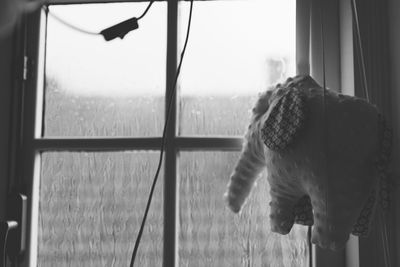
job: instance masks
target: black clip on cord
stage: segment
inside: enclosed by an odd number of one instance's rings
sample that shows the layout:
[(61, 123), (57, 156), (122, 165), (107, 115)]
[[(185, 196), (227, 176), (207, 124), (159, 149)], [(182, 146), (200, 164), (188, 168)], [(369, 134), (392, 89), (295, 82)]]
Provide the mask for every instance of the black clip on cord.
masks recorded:
[(106, 41), (109, 41), (119, 37), (119, 38), (123, 39), (127, 33), (136, 29), (139, 27), (138, 22), (141, 19), (145, 16), (152, 5), (156, 0), (152, 0), (148, 5), (143, 13), (138, 18), (134, 17), (121, 22), (117, 24), (105, 29), (100, 32), (94, 32), (83, 29), (72, 24), (50, 12), (47, 7), (45, 7), (46, 11), (51, 16), (58, 21), (68, 27), (74, 30), (85, 34), (92, 35), (102, 35)]
[(120, 23), (103, 30), (100, 33), (104, 38), (107, 42), (118, 37), (122, 39), (123, 39), (126, 34), (138, 28), (139, 27), (138, 22), (141, 19), (145, 16), (152, 5), (155, 1), (156, 0), (152, 0), (142, 14), (142, 15), (137, 18), (134, 17), (124, 21)]

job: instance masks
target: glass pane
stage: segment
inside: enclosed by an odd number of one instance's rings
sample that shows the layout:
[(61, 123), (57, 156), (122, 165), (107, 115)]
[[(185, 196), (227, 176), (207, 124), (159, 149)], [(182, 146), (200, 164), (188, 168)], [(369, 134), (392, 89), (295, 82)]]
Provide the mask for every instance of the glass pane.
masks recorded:
[[(127, 34), (122, 40), (118, 38), (106, 43), (102, 36), (86, 35), (70, 29), (49, 15), (48, 19), (46, 53), (46, 86), (45, 90), (44, 135), (48, 137), (63, 136), (157, 136), (161, 135), (164, 118), (164, 105), (166, 62), (166, 3), (157, 2), (140, 22), (139, 29)], [(119, 22), (140, 14), (144, 11), (148, 3), (135, 3), (68, 5), (50, 6), (50, 12), (69, 22), (91, 31), (98, 32)]]
[[(153, 177), (158, 161), (158, 154), (149, 152), (85, 153), (52, 152), (42, 154), (39, 208), (38, 251), (38, 266), (46, 267), (61, 266), (93, 267), (104, 266), (128, 266), (130, 261), (132, 252), (144, 211)], [(163, 220), (163, 195), (162, 184), (163, 178), (161, 174), (154, 196), (143, 235), (136, 261), (137, 266), (162, 266)]]
[(294, 227), (289, 235), (284, 236), (270, 232), (269, 219), (269, 191), (266, 177), (261, 177), (249, 200), (240, 215), (235, 214), (226, 207), (223, 197), (230, 174), (238, 158), (238, 152), (187, 152), (181, 153), (180, 162), (180, 222), (179, 245), (179, 267), (187, 267), (206, 266), (210, 267), (231, 266), (262, 266), (297, 267), (308, 266), (307, 228), (299, 226)]
[[(189, 45), (185, 57), (180, 79), (181, 96), (180, 117), (180, 135), (241, 135), (246, 128), (250, 111), (259, 92), (266, 90), (269, 85), (276, 83), (295, 73), (295, 0), (259, 0), (249, 1), (242, 0), (238, 1), (202, 1), (196, 2), (191, 29)], [(188, 14), (188, 3), (180, 3), (180, 41), (181, 47), (185, 37)]]

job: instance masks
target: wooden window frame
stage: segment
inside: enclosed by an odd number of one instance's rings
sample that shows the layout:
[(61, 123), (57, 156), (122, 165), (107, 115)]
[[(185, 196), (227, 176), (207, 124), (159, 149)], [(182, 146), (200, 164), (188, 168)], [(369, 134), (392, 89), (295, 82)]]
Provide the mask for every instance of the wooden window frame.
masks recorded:
[[(40, 153), (46, 151), (98, 151), (159, 150), (161, 142), (161, 137), (137, 138), (113, 138), (109, 137), (101, 138), (42, 138), (41, 131), (42, 118), (44, 74), (44, 54), (46, 27), (46, 15), (43, 10), (30, 15), (27, 19), (25, 34), (25, 43), (22, 60), (27, 61), (29, 67), (26, 79), (21, 89), (24, 95), (23, 102), (24, 107), (21, 125), (23, 126), (22, 144), (23, 150), (20, 179), (18, 183), (20, 190), (28, 196), (27, 245), (27, 254), (21, 261), (18, 266), (36, 266), (37, 250), (37, 229), (39, 198)], [(178, 223), (178, 215), (177, 172), (179, 151), (240, 151), (242, 147), (242, 137), (225, 137), (179, 136), (177, 132), (177, 109), (179, 100), (176, 93), (173, 98), (175, 104), (171, 111), (171, 117), (167, 131), (167, 142), (164, 158), (165, 162), (164, 205), (164, 231), (163, 266), (168, 267), (178, 266)], [(167, 0), (168, 6), (167, 26), (168, 30), (167, 45), (166, 101), (170, 98), (177, 65), (178, 15), (178, 0)], [(345, 251), (336, 253), (324, 251), (313, 246), (313, 266), (336, 267), (346, 266), (351, 267), (357, 267), (351, 263), (343, 265), (350, 251), (358, 248), (353, 241)], [(328, 30), (330, 37), (339, 39), (339, 21), (338, 10), (330, 9), (329, 18), (335, 21)], [(52, 0), (50, 4), (67, 4), (113, 2), (142, 2), (142, 0), (132, 1), (126, 0), (120, 1), (106, 0), (102, 1), (82, 0)], [(329, 69), (333, 74), (334, 84), (340, 84), (340, 61), (328, 61)], [(340, 54), (340, 42), (328, 48), (336, 55)], [(339, 6), (339, 0), (335, 0), (333, 4)], [(298, 3), (313, 0), (297, 0)], [(297, 47), (297, 53), (301, 52)]]

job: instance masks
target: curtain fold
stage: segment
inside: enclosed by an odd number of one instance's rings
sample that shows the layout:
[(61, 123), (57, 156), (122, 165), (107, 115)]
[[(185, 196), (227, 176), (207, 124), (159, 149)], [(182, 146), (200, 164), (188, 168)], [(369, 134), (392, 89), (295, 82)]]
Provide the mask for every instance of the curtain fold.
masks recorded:
[(337, 0), (297, 0), (296, 51), (297, 74), (310, 74), (321, 86), (323, 83), (323, 54), (325, 57), (325, 71), (327, 87), (336, 91), (340, 91), (340, 58), (339, 21), (339, 5)]
[[(361, 57), (363, 57), (368, 91), (371, 104), (375, 105), (389, 122), (392, 121), (391, 91), (390, 70), (389, 37), (388, 4), (387, 0), (355, 0), (358, 18), (362, 51), (360, 48), (358, 36), (356, 30), (354, 18), (353, 16), (354, 81), (355, 85), (355, 95), (360, 97), (365, 98)], [(388, 234), (388, 242), (383, 241), (384, 230), (382, 224), (386, 222), (387, 234), (395, 231), (394, 213), (393, 204), (392, 208), (381, 217), (376, 220), (376, 224), (367, 238), (360, 238), (360, 266), (372, 267), (373, 266), (394, 266), (395, 258), (395, 241), (392, 235)], [(385, 253), (384, 246), (388, 246), (390, 253)], [(380, 220), (384, 218), (384, 222)]]
[[(310, 74), (321, 86), (323, 83), (323, 71), (322, 50), (324, 50), (325, 58), (325, 64), (326, 84), (328, 88), (337, 91), (341, 91), (340, 56), (339, 19), (339, 0), (297, 0), (296, 17), (296, 66), (297, 74)], [(313, 257), (312, 266), (323, 266), (327, 267), (340, 266), (345, 266), (345, 254), (343, 250), (337, 252), (320, 248), (316, 246), (312, 250)], [(320, 26), (323, 18), (324, 29), (322, 31)], [(324, 49), (322, 49), (322, 40), (324, 40)], [(324, 33), (322, 39), (322, 32)]]
[[(389, 55), (389, 42), (387, 14), (387, 0), (357, 0), (356, 3), (360, 28), (361, 41), (363, 52), (363, 56), (365, 63), (367, 81), (371, 102), (377, 106), (388, 120), (391, 117), (390, 112), (391, 108), (390, 99), (390, 85), (389, 64), (390, 60)], [(358, 43), (357, 35), (354, 28), (354, 38), (355, 80), (355, 94), (360, 97), (365, 97), (362, 80), (363, 80), (361, 64), (361, 52)]]
[[(341, 32), (340, 20), (339, 3), (350, 8), (350, 0), (297, 0), (297, 49), (296, 61), (298, 74), (310, 74), (321, 86), (323, 82), (323, 53), (325, 57), (325, 71), (327, 88), (341, 92), (342, 79), (341, 74), (341, 63), (354, 62), (354, 66), (347, 66), (354, 71), (354, 91), (356, 96), (365, 97), (362, 79), (360, 54), (353, 20), (353, 40), (349, 44), (353, 53), (349, 54), (346, 46), (346, 51), (340, 51), (340, 46), (346, 45), (345, 40), (340, 40)], [(388, 12), (387, 0), (356, 0), (359, 18), (361, 40), (366, 70), (366, 75), (371, 103), (377, 106), (387, 119), (391, 122), (392, 116), (391, 95), (389, 67), (390, 61), (389, 51)], [(360, 258), (359, 266), (365, 267), (386, 266), (396, 266), (385, 264), (385, 261), (395, 262), (395, 246), (393, 236), (389, 236), (389, 245), (391, 249), (390, 259), (385, 258), (381, 236), (381, 227), (376, 223), (368, 238), (360, 238)], [(393, 210), (386, 219), (389, 233), (394, 232), (395, 228)], [(348, 56), (354, 57), (352, 62), (343, 59)], [(321, 255), (321, 250), (315, 256)], [(347, 76), (342, 78), (348, 80)], [(341, 266), (339, 262), (337, 266)]]
[(309, 56), (310, 48), (310, 10), (311, 0), (297, 0), (296, 7), (296, 70), (297, 74), (310, 74), (310, 54)]

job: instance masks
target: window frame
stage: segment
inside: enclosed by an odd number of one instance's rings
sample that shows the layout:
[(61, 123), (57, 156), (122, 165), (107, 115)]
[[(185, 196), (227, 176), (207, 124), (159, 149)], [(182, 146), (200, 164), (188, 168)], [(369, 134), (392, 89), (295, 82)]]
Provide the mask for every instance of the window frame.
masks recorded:
[[(49, 138), (41, 136), (41, 130), (43, 109), (44, 59), (46, 23), (47, 17), (43, 10), (38, 14), (34, 14), (29, 25), (33, 29), (28, 31), (28, 40), (34, 40), (35, 46), (28, 47), (27, 55), (31, 60), (35, 59), (34, 66), (35, 71), (30, 78), (26, 94), (27, 104), (25, 119), (24, 144), (29, 153), (26, 153), (24, 164), (26, 188), (32, 188), (26, 193), (31, 201), (28, 211), (28, 223), (30, 230), (27, 236), (28, 240), (29, 260), (22, 266), (36, 266), (37, 250), (37, 228), (39, 199), (40, 153), (47, 151), (100, 151), (159, 150), (161, 145), (162, 137), (134, 137), (74, 138)], [(176, 266), (178, 257), (177, 238), (178, 219), (177, 168), (180, 151), (205, 150), (214, 151), (240, 151), (242, 147), (242, 137), (197, 137), (179, 136), (177, 132), (177, 119), (178, 94), (174, 94), (172, 107), (166, 137), (166, 144), (164, 158), (164, 176), (166, 180), (164, 188), (164, 229), (163, 266)], [(171, 98), (177, 65), (178, 15), (178, 0), (169, 0), (168, 5), (167, 28), (167, 72), (165, 102), (167, 107), (167, 101)]]
[[(135, 150), (159, 150), (162, 141), (161, 137), (149, 137), (145, 138), (137, 137), (130, 138), (126, 137), (120, 138), (107, 137), (103, 138), (45, 138), (41, 136), (42, 115), (43, 101), (44, 70), (46, 23), (46, 15), (42, 9), (28, 16), (25, 33), (25, 43), (22, 60), (27, 62), (29, 68), (26, 79), (21, 89), (24, 96), (22, 100), (24, 106), (21, 124), (23, 160), (21, 166), (21, 179), (17, 180), (18, 187), (28, 196), (27, 242), (26, 255), (17, 266), (36, 266), (37, 256), (37, 229), (39, 199), (40, 153), (46, 151), (112, 151)], [(196, 136), (179, 136), (177, 130), (177, 124), (179, 101), (177, 93), (173, 97), (173, 105), (167, 132), (164, 159), (164, 176), (166, 180), (164, 184), (164, 231), (163, 266), (170, 267), (178, 266), (178, 212), (179, 198), (177, 182), (178, 176), (179, 151), (241, 151), (243, 139), (239, 137), (229, 136), (214, 137)], [(166, 101), (171, 97), (178, 59), (178, 0), (167, 0), (168, 4), (167, 27), (167, 46)], [(335, 253), (323, 251), (313, 245), (313, 266), (338, 266), (337, 262), (344, 262), (345, 251)], [(49, 4), (67, 4), (113, 2), (146, 2), (142, 0), (125, 0), (121, 1), (105, 0), (52, 0)], [(338, 18), (335, 9), (328, 9), (331, 17), (336, 23), (328, 27), (329, 37), (338, 39)], [(338, 62), (328, 62), (330, 70), (334, 70), (335, 81), (340, 76)], [(339, 42), (337, 46), (333, 45), (329, 50), (335, 50), (334, 54), (340, 53)], [(296, 53), (301, 53), (300, 44), (297, 40)], [(306, 32), (304, 28), (297, 28), (297, 34)], [(302, 3), (308, 3), (314, 0), (302, 0)], [(333, 5), (338, 4), (338, 0), (334, 0)], [(340, 265), (344, 266), (356, 266), (354, 265)], [(307, 46), (301, 47), (308, 50)]]

